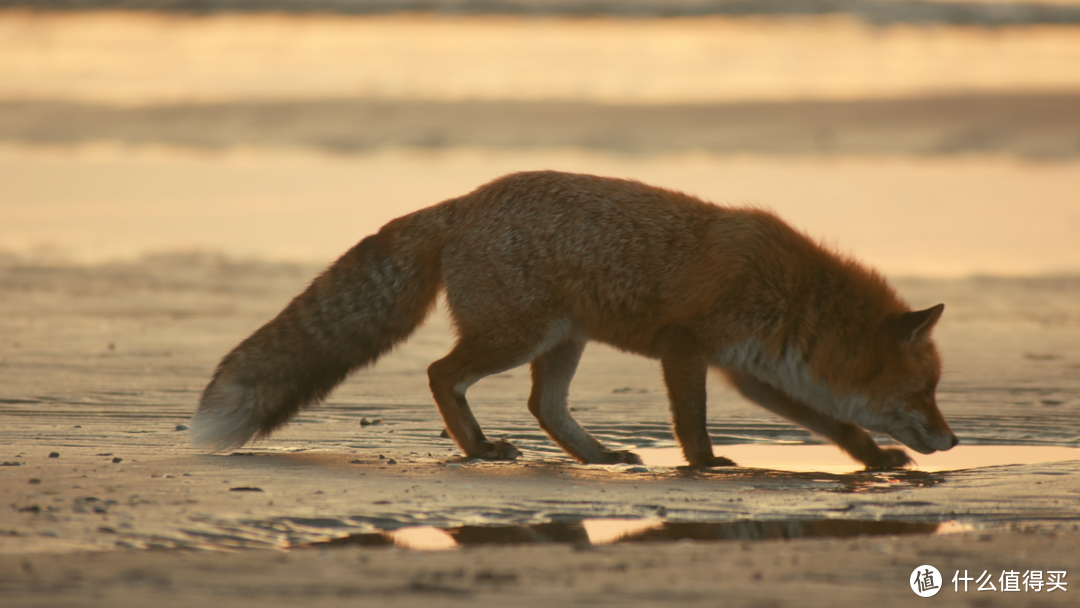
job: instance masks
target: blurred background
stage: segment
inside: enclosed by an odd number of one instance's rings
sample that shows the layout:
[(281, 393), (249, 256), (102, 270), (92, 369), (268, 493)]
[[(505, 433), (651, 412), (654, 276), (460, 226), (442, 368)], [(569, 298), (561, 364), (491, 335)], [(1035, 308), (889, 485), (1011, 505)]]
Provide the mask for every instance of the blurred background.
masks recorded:
[(138, 259), (147, 254), (202, 252), (238, 259), (326, 263), (394, 216), (461, 194), (507, 171), (547, 168), (628, 177), (689, 192), (718, 203), (767, 206), (811, 234), (896, 276), (1025, 275), (1080, 272), (1080, 1), (908, 0), (202, 0), (0, 1), (0, 255), (9, 260), (91, 263)]

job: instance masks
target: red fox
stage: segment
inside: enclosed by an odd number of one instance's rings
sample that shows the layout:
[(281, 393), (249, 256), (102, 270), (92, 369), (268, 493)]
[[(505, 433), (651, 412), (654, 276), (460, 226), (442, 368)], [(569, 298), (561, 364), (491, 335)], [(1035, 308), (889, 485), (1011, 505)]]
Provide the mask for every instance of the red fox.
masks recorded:
[(683, 193), (620, 179), (539, 170), (503, 176), (465, 195), (399, 218), (358, 243), (318, 277), (277, 316), (224, 356), (203, 394), (190, 428), (196, 442), (222, 452), (271, 433), (301, 410), (321, 400), (351, 372), (369, 365), (411, 334), (431, 310), (443, 289), (458, 337), (452, 352), (428, 367), (431, 391), (449, 435), (468, 457), (513, 460), (521, 453), (508, 441), (488, 441), (470, 410), (465, 391), (480, 379), (530, 362), (532, 387), (527, 406), (547, 434), (572, 457), (583, 463), (641, 463), (636, 454), (606, 448), (571, 417), (567, 402), (569, 385), (588, 340), (659, 360), (670, 401), (675, 436), (689, 464), (700, 467), (735, 465), (714, 453), (706, 427), (706, 375), (714, 367), (746, 398), (825, 437), (869, 468), (902, 467), (911, 461), (901, 448), (880, 448), (864, 429), (887, 434), (922, 454), (951, 449), (958, 441), (937, 407), (935, 396), (941, 359), (930, 335), (945, 306), (912, 312), (878, 273), (823, 248), (764, 209), (718, 207)]

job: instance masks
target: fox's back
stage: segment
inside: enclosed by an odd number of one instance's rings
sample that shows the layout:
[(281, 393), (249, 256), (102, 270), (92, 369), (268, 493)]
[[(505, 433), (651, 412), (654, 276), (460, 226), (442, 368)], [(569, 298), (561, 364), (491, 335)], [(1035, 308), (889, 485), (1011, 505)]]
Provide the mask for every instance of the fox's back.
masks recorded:
[[(488, 185), (457, 202), (453, 232), (443, 250), (445, 272), (457, 273), (460, 261), (469, 263), (463, 270), (471, 274), (480, 271), (512, 284), (555, 277), (604, 285), (620, 284), (621, 274), (635, 286), (650, 289), (648, 277), (662, 277), (665, 271), (684, 266), (694, 257), (693, 246), (726, 211), (681, 194), (647, 186), (636, 182), (546, 172), (515, 174)], [(615, 297), (635, 291), (629, 283), (625, 289), (611, 295)]]
[(647, 352), (648, 344), (637, 344), (663, 325), (692, 319), (699, 324), (710, 317), (729, 289), (739, 288), (738, 306), (752, 306), (763, 297), (776, 303), (777, 295), (748, 292), (747, 279), (763, 272), (782, 272), (789, 264), (786, 258), (818, 255), (814, 245), (767, 212), (720, 207), (677, 192), (625, 180), (549, 172), (511, 174), (448, 204), (452, 228), (442, 251), (442, 280), (458, 319), (482, 318), (489, 322), (491, 314), (517, 315), (525, 319), (540, 315), (568, 314), (584, 324), (592, 338), (634, 351)]

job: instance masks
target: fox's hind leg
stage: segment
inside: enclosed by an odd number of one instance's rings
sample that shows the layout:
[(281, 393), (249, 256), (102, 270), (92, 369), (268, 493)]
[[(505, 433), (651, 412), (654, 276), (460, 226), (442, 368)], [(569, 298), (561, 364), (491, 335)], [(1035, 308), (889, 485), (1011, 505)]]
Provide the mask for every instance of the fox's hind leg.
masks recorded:
[(465, 397), (466, 390), (481, 378), (508, 370), (531, 360), (567, 338), (572, 325), (566, 320), (551, 323), (542, 329), (543, 325), (534, 325), (535, 331), (520, 328), (515, 332), (487, 333), (460, 328), (461, 337), (453, 350), (445, 357), (433, 363), (428, 369), (430, 388), (449, 435), (467, 456), (493, 460), (514, 460), (521, 454), (511, 443), (502, 440), (494, 442), (488, 440), (477, 422)]
[(465, 392), (470, 385), (480, 378), (509, 369), (490, 360), (480, 360), (476, 353), (481, 350), (462, 341), (445, 357), (433, 363), (428, 369), (430, 388), (448, 433), (466, 456), (491, 460), (515, 460), (521, 453), (515, 446), (503, 440), (494, 442), (487, 440), (466, 399)]
[(748, 399), (777, 414), (786, 418), (831, 441), (854, 458), (872, 469), (900, 468), (911, 463), (911, 458), (900, 448), (881, 448), (865, 430), (849, 423), (843, 422), (826, 415), (747, 374), (725, 370), (725, 374), (737, 390)]
[(628, 451), (615, 451), (605, 447), (574, 420), (570, 414), (567, 401), (570, 382), (576, 370), (586, 343), (583, 339), (572, 338), (559, 344), (533, 360), (531, 366), (533, 384), (528, 404), (529, 410), (537, 419), (541, 427), (561, 448), (578, 461), (588, 464), (641, 464), (640, 457)]

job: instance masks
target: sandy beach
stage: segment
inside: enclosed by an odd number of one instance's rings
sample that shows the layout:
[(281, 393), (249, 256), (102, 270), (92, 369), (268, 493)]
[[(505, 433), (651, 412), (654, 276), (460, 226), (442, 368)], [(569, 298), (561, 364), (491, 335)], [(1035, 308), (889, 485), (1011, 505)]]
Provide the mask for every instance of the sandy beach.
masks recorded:
[[(218, 356), (277, 310), (317, 269), (312, 267), (178, 256), (91, 267), (8, 264), (1, 275), (4, 463), (0, 471), (0, 596), (8, 606), (173, 605), (212, 598), (221, 605), (289, 603), (443, 605), (488, 598), (530, 605), (624, 604), (749, 605), (835, 605), (837, 594), (897, 606), (911, 601), (905, 577), (926, 562), (951, 576), (954, 571), (1075, 570), (1080, 473), (1073, 452), (1024, 452), (1077, 445), (1080, 381), (1075, 279), (906, 279), (896, 284), (913, 303), (939, 297), (951, 307), (938, 335), (947, 367), (939, 398), (946, 416), (966, 444), (942, 456), (959, 457), (939, 469), (928, 456), (912, 471), (868, 473), (799, 429), (741, 401), (719, 381), (710, 381), (710, 430), (719, 452), (735, 457), (743, 468), (693, 472), (674, 463), (613, 467), (575, 465), (542, 434), (527, 411), (528, 371), (520, 368), (481, 382), (469, 392), (477, 415), (491, 435), (509, 437), (525, 454), (515, 463), (463, 462), (442, 428), (426, 387), (425, 366), (448, 350), (452, 339), (445, 317), (438, 313), (410, 342), (271, 438), (230, 455), (204, 455), (189, 444), (183, 426)], [(570, 391), (577, 418), (609, 446), (644, 450), (674, 447), (657, 364), (593, 344)], [(1059, 593), (994, 600), (1024, 605), (1070, 603)], [(983, 596), (971, 591), (942, 590), (937, 602), (963, 606)], [(778, 460), (739, 447), (747, 442), (791, 446)]]
[[(493, 602), (524, 606), (910, 606), (914, 570), (932, 564), (944, 577), (935, 604), (954, 606), (1070, 606), (1080, 562), (1080, 214), (1075, 185), (1080, 179), (1080, 36), (1070, 3), (986, 8), (996, 3), (824, 3), (809, 16), (781, 2), (742, 18), (696, 3), (624, 3), (634, 20), (554, 3), (462, 3), (462, 13), (384, 14), (378, 1), (332, 13), (245, 12), (218, 2), (197, 13), (148, 1), (101, 4), (167, 13), (0, 10), (0, 604), (6, 606), (291, 605), (449, 606)], [(529, 370), (521, 367), (478, 382), (468, 397), (488, 436), (508, 438), (524, 453), (516, 463), (465, 460), (443, 431), (427, 385), (426, 367), (451, 349), (454, 337), (442, 307), (408, 342), (269, 438), (228, 454), (206, 454), (189, 444), (186, 425), (219, 357), (276, 313), (336, 256), (390, 219), (464, 192), (507, 172), (543, 168), (627, 177), (685, 191), (717, 203), (767, 206), (812, 236), (883, 271), (912, 308), (947, 304), (935, 335), (945, 363), (937, 401), (962, 444), (905, 470), (869, 472), (804, 430), (746, 403), (716, 377), (709, 380), (709, 430), (718, 451), (742, 466), (694, 471), (678, 460), (658, 363), (592, 344), (569, 391), (575, 418), (609, 447), (639, 451), (644, 466), (577, 465), (551, 442), (528, 412)], [(1020, 586), (1034, 571), (1068, 585)]]
[[(926, 478), (868, 479), (866, 475), (814, 480), (759, 472), (713, 473), (602, 471), (558, 463), (468, 465), (457, 469), (400, 456), (397, 465), (385, 465), (371, 455), (311, 454), (164, 458), (150, 454), (117, 464), (83, 450), (65, 447), (59, 459), (31, 456), (19, 476), (39, 475), (44, 481), (31, 492), (12, 496), (10, 476), (5, 477), (4, 498), (30, 511), (17, 514), (19, 536), (7, 537), (0, 560), (0, 594), (6, 606), (179, 606), (206, 600), (222, 606), (269, 605), (340, 605), (452, 606), (491, 601), (525, 606), (578, 605), (830, 606), (872, 602), (885, 606), (909, 606), (913, 596), (906, 582), (914, 568), (929, 563), (945, 574), (947, 584), (934, 599), (935, 604), (968, 607), (975, 601), (1004, 606), (1072, 605), (1075, 591), (1001, 592), (1000, 574), (1011, 571), (1075, 571), (1078, 566), (1076, 523), (1062, 522), (935, 535), (907, 534), (903, 526), (847, 537), (835, 523), (870, 517), (908, 517), (927, 503), (961, 511), (987, 504), (1032, 506), (1034, 490), (1046, 509), (1074, 500), (1080, 484), (1074, 465), (999, 468)], [(538, 505), (569, 519), (587, 509), (616, 509), (625, 517), (661, 518), (657, 511), (753, 513), (782, 505), (791, 512), (782, 523), (803, 516), (817, 523), (804, 531), (821, 537), (763, 540), (748, 535), (697, 541), (675, 536), (593, 545), (578, 528), (568, 527), (560, 538), (541, 524), (526, 535), (507, 525), (513, 515)], [(489, 533), (478, 542), (443, 551), (419, 551), (363, 538), (363, 523), (353, 519), (351, 529), (328, 513), (423, 512), (453, 506), (473, 510), (481, 503), (489, 512), (507, 504), (503, 524), (478, 524)], [(103, 553), (85, 554), (86, 547), (62, 547), (68, 529), (96, 528)], [(975, 578), (992, 571), (997, 592), (952, 587), (951, 576), (958, 571)], [(21, 542), (34, 533), (56, 544), (48, 552), (26, 551)], [(356, 530), (353, 542), (296, 548), (312, 538), (339, 537)], [(133, 530), (157, 533), (134, 541)], [(467, 543), (468, 530), (459, 528), (457, 539)], [(183, 533), (169, 527), (182, 520)]]

